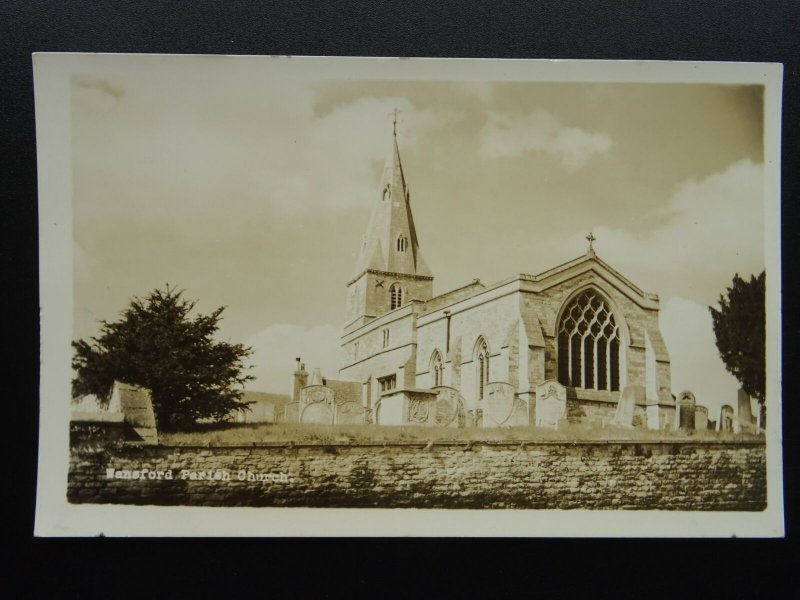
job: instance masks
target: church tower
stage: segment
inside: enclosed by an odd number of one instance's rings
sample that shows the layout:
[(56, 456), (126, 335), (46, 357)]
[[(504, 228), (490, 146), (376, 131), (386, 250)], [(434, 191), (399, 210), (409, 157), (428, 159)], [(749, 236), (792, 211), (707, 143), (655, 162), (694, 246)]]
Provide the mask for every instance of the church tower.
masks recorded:
[(348, 286), (346, 330), (357, 327), (379, 316), (406, 304), (412, 299), (427, 300), (431, 298), (433, 277), (421, 254), (410, 205), (410, 194), (403, 170), (397, 142), (395, 112), (392, 140), (389, 156), (384, 167), (377, 196), (366, 233), (363, 239), (355, 271)]

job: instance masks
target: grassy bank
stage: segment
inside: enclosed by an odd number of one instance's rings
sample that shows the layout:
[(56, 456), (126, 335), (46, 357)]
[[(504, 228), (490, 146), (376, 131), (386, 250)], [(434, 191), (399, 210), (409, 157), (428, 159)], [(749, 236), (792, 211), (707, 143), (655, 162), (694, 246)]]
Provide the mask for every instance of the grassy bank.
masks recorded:
[(296, 424), (227, 424), (202, 425), (190, 431), (159, 432), (159, 444), (171, 446), (242, 446), (279, 443), (312, 444), (374, 444), (400, 442), (539, 441), (633, 441), (686, 440), (758, 440), (764, 437), (740, 434), (721, 434), (711, 431), (679, 432), (655, 431), (583, 424), (568, 424), (557, 430), (532, 427), (494, 428), (455, 428), (416, 426), (395, 427), (374, 425), (350, 426), (301, 425)]

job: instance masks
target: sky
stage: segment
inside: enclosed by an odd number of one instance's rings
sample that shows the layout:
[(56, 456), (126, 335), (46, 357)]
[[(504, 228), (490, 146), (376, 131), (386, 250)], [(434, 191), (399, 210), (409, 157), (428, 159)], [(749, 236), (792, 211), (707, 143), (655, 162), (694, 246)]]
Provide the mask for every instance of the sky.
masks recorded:
[(436, 295), (479, 278), (487, 285), (519, 273), (537, 274), (585, 253), (588, 231), (593, 231), (597, 255), (644, 290), (659, 294), (661, 329), (671, 355), (673, 394), (689, 388), (714, 416), (722, 402), (735, 403), (738, 382), (726, 372), (716, 350), (709, 312), (737, 272), (746, 278), (764, 269), (763, 93), (759, 86), (671, 84), (363, 80), (344, 77), (307, 78), (265, 71), (253, 63), (211, 61), (144, 61), (73, 77), (71, 91), (73, 202), (74, 338), (97, 335), (99, 319), (114, 320), (132, 298), (168, 284), (184, 289), (203, 314), (226, 305), (218, 337), (254, 347), (251, 390), (289, 392), (295, 356), (335, 378), (340, 330), (345, 318), (345, 294), (373, 203), (379, 199), (378, 181), (391, 144), (391, 111), (398, 108), (398, 140), (422, 253), (434, 274)]

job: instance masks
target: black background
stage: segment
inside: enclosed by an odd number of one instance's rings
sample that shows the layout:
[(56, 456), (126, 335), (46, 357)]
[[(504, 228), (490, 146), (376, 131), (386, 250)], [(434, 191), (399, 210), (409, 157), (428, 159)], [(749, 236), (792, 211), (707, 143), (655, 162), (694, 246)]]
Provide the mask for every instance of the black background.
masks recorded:
[[(535, 2), (301, 1), (249, 2), (241, 0), (149, 1), (5, 1), (0, 6), (2, 195), (3, 336), (3, 438), (4, 539), (11, 547), (16, 582), (25, 590), (48, 588), (59, 597), (130, 594), (142, 597), (195, 593), (273, 596), (284, 593), (302, 597), (300, 589), (312, 584), (322, 596), (349, 597), (355, 592), (439, 595), (481, 591), (489, 597), (521, 596), (694, 595), (703, 592), (728, 597), (762, 594), (780, 585), (791, 595), (798, 564), (796, 513), (798, 478), (796, 363), (798, 358), (795, 273), (798, 183), (798, 60), (800, 3), (792, 1), (748, 1)], [(32, 537), (35, 496), (38, 423), (38, 286), (36, 164), (31, 56), (34, 51), (540, 58), (759, 61), (784, 63), (784, 101), (782, 154), (783, 358), (789, 376), (784, 379), (784, 479), (787, 540), (367, 540), (37, 540)]]

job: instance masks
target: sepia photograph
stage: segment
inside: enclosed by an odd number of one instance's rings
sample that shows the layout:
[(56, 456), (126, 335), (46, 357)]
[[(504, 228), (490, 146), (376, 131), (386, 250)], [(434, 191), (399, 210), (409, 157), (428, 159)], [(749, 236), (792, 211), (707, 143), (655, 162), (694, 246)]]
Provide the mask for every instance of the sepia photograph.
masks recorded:
[(780, 64), (253, 56), (34, 54), (39, 192), (41, 323), (40, 438), (36, 530), (37, 536), (290, 535), (777, 537), (784, 535), (781, 449)]

